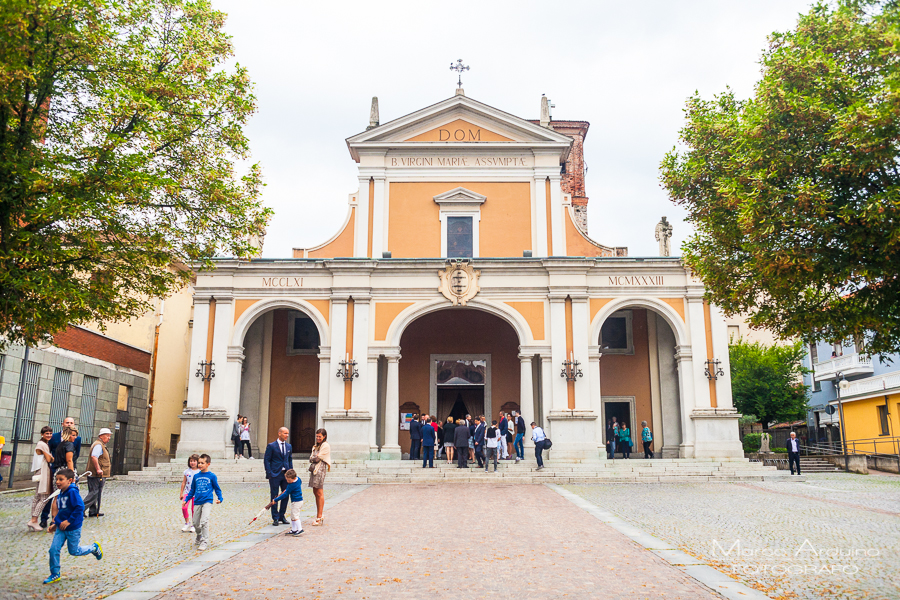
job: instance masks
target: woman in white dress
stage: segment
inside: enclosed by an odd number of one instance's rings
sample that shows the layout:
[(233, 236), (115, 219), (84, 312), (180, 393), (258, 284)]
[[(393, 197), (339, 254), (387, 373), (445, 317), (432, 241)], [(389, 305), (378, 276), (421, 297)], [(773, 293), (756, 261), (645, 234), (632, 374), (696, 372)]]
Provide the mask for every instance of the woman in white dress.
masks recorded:
[(25, 524), (31, 531), (42, 531), (38, 521), (46, 501), (52, 490), (53, 484), (51, 476), (50, 464), (53, 460), (48, 444), (54, 432), (50, 426), (44, 426), (41, 430), (41, 438), (36, 445), (32, 464), (33, 480), (37, 480), (36, 492), (32, 501), (31, 520)]

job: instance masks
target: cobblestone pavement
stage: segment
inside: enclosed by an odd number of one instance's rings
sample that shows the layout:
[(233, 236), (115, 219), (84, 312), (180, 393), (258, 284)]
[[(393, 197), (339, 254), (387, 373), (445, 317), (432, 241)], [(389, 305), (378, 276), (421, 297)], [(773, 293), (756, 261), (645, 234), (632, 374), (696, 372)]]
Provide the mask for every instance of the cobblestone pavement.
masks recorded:
[(191, 598), (252, 599), (310, 599), (343, 598), (390, 599), (452, 598), (457, 599), (509, 597), (548, 600), (565, 597), (594, 598), (654, 598), (702, 600), (721, 597), (544, 486), (440, 484), (436, 485), (386, 485), (370, 487), (327, 512), (325, 527), (311, 527), (298, 539), (276, 536), (188, 580), (157, 598), (170, 600)]
[(563, 486), (567, 489), (728, 574), (773, 598), (796, 599), (844, 598), (900, 599), (900, 489), (900, 478), (844, 474), (810, 474), (806, 483), (758, 482), (743, 484), (618, 484), (602, 486)]
[[(108, 481), (104, 490), (102, 509), (105, 516), (98, 519), (85, 519), (81, 543), (101, 542), (106, 557), (98, 563), (93, 557), (71, 557), (64, 549), (62, 555), (62, 581), (46, 587), (41, 583), (49, 572), (48, 551), (52, 535), (44, 533), (28, 533), (24, 525), (30, 514), (32, 493), (18, 493), (0, 496), (0, 546), (5, 550), (0, 555), (0, 598), (7, 600), (33, 598), (100, 598), (137, 582), (198, 554), (192, 546), (193, 535), (179, 531), (183, 523), (178, 495), (179, 485)], [(225, 502), (214, 506), (210, 528), (211, 548), (232, 541), (272, 523), (265, 514), (250, 527), (249, 522), (269, 500), (268, 484), (221, 484)], [(332, 486), (325, 491), (328, 499), (351, 486)], [(305, 504), (305, 515), (314, 512), (311, 490)], [(81, 484), (82, 496), (87, 494), (87, 484)]]

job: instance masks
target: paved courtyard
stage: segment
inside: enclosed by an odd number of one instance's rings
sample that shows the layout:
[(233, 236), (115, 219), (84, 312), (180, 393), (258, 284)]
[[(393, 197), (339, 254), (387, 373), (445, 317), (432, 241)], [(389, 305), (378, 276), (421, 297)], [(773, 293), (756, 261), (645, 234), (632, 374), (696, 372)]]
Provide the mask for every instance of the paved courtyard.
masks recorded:
[[(40, 584), (46, 575), (49, 535), (25, 532), (30, 494), (0, 495), (0, 542), (7, 551), (0, 556), (0, 598), (102, 598), (173, 567), (195, 565), (218, 552), (222, 560), (166, 592), (159, 598), (446, 598), (516, 595), (525, 598), (722, 598), (715, 592), (574, 503), (618, 516), (637, 530), (650, 534), (749, 586), (777, 599), (900, 598), (900, 482), (900, 477), (817, 474), (803, 482), (571, 485), (555, 489), (545, 486), (464, 484), (367, 486), (328, 486), (329, 500), (345, 499), (328, 510), (325, 528), (311, 527), (298, 539), (277, 536), (253, 545), (270, 521), (248, 522), (269, 498), (266, 484), (223, 484), (226, 502), (214, 508), (211, 531), (214, 552), (201, 555), (192, 549), (192, 535), (180, 533), (181, 517), (175, 484), (109, 483), (104, 500), (105, 518), (85, 521), (84, 541), (100, 540), (107, 554), (103, 561), (63, 556), (63, 581), (49, 588)], [(305, 514), (312, 513), (312, 496), (308, 493)], [(242, 546), (239, 554), (217, 549)]]
[(758, 482), (743, 484), (681, 484), (597, 486), (564, 486), (570, 491), (662, 539), (773, 598), (808, 599), (835, 598), (900, 599), (900, 477), (837, 473), (809, 475), (806, 483)]
[[(199, 554), (192, 546), (193, 535), (180, 532), (183, 521), (178, 494), (179, 484), (143, 484), (109, 481), (104, 490), (102, 510), (106, 516), (98, 519), (85, 519), (82, 536), (82, 544), (99, 541), (104, 548), (105, 558), (99, 562), (90, 557), (72, 557), (62, 550), (62, 581), (51, 586), (41, 585), (48, 572), (48, 551), (52, 535), (45, 533), (29, 533), (24, 526), (30, 515), (31, 492), (0, 495), (0, 545), (4, 550), (0, 555), (0, 598), (7, 600), (26, 598), (101, 598)], [(212, 547), (236, 540), (269, 524), (271, 520), (262, 518), (250, 526), (249, 522), (269, 500), (268, 484), (221, 484), (225, 502), (214, 507), (211, 534)], [(346, 486), (331, 486), (327, 491), (327, 498), (339, 494)], [(305, 505), (307, 513), (314, 511), (309, 500)], [(87, 494), (87, 485), (82, 484), (82, 496)]]

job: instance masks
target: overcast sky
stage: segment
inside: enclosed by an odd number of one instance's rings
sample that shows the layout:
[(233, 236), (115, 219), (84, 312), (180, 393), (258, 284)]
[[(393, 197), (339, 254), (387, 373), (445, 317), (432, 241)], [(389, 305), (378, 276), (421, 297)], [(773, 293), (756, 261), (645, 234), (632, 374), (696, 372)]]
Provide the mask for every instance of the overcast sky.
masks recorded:
[(553, 118), (590, 121), (586, 147), (589, 234), (602, 244), (628, 247), (630, 256), (658, 254), (653, 228), (663, 214), (674, 224), (674, 251), (690, 233), (682, 211), (672, 204), (659, 184), (659, 163), (676, 142), (683, 120), (684, 101), (696, 90), (707, 99), (731, 86), (740, 98), (749, 96), (760, 74), (759, 59), (771, 32), (793, 29), (799, 13), (808, 11), (809, 0), (727, 0), (536, 2), (401, 1), (325, 2), (258, 0), (214, 0), (215, 5), (229, 14), (225, 29), (232, 35), (237, 61), (248, 68), (256, 87), (258, 111), (247, 128), (255, 161), (263, 165), (265, 204), (275, 210), (265, 242), (265, 258), (290, 257), (292, 247), (307, 247), (323, 242), (336, 233), (347, 213), (347, 196), (357, 189), (357, 171), (344, 139), (366, 129), (372, 95), (379, 98), (382, 124), (454, 95), (456, 76), (448, 67), (459, 57), (472, 68), (462, 76), (467, 96), (526, 119), (538, 119), (541, 93), (554, 102)]

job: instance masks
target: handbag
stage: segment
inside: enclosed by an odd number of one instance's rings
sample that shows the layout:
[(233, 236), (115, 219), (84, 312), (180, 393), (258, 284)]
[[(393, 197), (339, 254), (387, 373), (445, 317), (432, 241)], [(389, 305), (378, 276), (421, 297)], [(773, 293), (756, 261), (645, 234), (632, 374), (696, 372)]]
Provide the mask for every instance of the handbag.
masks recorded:
[(549, 450), (552, 446), (552, 442), (549, 438), (545, 438), (543, 441), (543, 449), (545, 450)]

